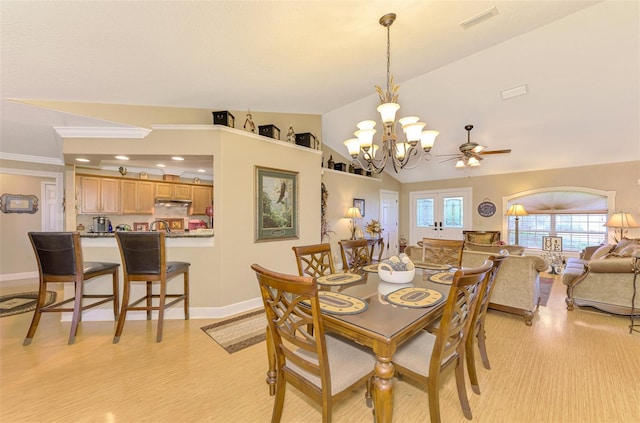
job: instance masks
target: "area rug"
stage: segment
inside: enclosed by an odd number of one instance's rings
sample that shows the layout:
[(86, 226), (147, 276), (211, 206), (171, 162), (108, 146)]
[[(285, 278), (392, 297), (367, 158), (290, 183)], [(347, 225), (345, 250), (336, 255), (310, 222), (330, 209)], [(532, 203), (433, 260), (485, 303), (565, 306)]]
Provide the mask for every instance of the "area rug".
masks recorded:
[[(4, 317), (17, 314), (29, 312), (35, 310), (39, 292), (26, 292), (0, 296), (0, 317)], [(45, 301), (45, 305), (52, 304), (56, 299), (57, 294), (53, 291), (47, 291), (47, 296)]]
[(265, 340), (265, 332), (267, 324), (266, 316), (264, 310), (260, 310), (249, 313), (228, 319), (202, 327), (201, 329), (230, 354), (234, 353), (248, 347)]
[(555, 278), (543, 277), (541, 275), (540, 279), (539, 290), (540, 299), (539, 306), (546, 306), (550, 297), (551, 289)]

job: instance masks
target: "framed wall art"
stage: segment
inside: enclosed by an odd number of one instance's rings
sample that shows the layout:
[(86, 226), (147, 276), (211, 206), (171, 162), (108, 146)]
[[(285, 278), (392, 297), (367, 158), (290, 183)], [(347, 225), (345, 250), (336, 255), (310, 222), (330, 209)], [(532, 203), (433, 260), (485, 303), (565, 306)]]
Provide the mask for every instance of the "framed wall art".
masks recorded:
[(33, 214), (38, 211), (38, 198), (34, 195), (3, 194), (0, 198), (0, 210), (5, 213), (26, 213)]
[(354, 198), (353, 201), (353, 207), (355, 207), (359, 210), (362, 217), (365, 217), (365, 200), (363, 199)]
[(298, 238), (298, 213), (297, 184), (298, 172), (293, 172), (255, 166), (255, 181), (256, 203), (255, 207), (256, 219), (255, 238), (256, 242), (292, 239)]
[(149, 231), (149, 223), (147, 222), (134, 222), (133, 225), (133, 230), (136, 231)]

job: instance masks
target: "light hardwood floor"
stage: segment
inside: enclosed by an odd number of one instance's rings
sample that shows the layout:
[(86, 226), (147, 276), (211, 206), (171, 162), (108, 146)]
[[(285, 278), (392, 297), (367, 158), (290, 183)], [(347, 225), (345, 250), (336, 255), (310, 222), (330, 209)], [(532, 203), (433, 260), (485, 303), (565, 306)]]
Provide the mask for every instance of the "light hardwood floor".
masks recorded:
[[(123, 423), (128, 422), (270, 422), (273, 397), (269, 397), (265, 379), (267, 365), (264, 342), (232, 355), (226, 353), (200, 329), (214, 320), (166, 320), (163, 341), (155, 343), (155, 322), (127, 321), (119, 344), (111, 344), (115, 324), (111, 322), (81, 322), (76, 344), (66, 345), (70, 323), (61, 323), (55, 314), (44, 315), (31, 346), (21, 346), (33, 313), (0, 318), (0, 421), (4, 423), (81, 422)], [(525, 326), (521, 318), (498, 312), (490, 312), (487, 319), (487, 346), (493, 370), (483, 369), (477, 353), (481, 396), (468, 392), (475, 422), (640, 422), (640, 333), (628, 334), (629, 319), (581, 310), (569, 312), (564, 308), (564, 287), (556, 279), (547, 308), (541, 306), (531, 327)], [(395, 394), (394, 420), (400, 422), (428, 421), (426, 391), (405, 381), (397, 381)], [(294, 389), (288, 387), (282, 422), (320, 422), (320, 408)], [(334, 406), (334, 422), (371, 422), (371, 410), (365, 407), (363, 388)], [(442, 422), (464, 422), (451, 373), (441, 388)]]

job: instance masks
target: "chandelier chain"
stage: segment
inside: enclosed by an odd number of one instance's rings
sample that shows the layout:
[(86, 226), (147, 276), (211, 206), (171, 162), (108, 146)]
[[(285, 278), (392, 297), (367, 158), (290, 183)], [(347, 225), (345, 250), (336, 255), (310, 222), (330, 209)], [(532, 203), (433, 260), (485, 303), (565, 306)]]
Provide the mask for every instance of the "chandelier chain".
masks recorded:
[(390, 76), (391, 78), (390, 69), (390, 28), (391, 24), (386, 27), (387, 31), (387, 72), (386, 76), (387, 86), (387, 93), (390, 93)]

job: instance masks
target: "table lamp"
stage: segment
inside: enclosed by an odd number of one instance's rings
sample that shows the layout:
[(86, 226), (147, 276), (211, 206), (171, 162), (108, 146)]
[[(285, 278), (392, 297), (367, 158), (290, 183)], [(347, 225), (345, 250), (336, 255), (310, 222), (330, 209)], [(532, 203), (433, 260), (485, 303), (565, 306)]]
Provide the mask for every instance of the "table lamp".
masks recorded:
[(519, 245), (519, 216), (525, 216), (529, 214), (527, 212), (521, 204), (512, 204), (506, 213), (506, 216), (515, 216), (515, 245)]
[[(640, 226), (634, 219), (631, 215), (632, 214), (621, 211), (612, 214), (608, 220), (603, 226), (607, 227), (614, 228), (614, 240), (617, 242), (622, 239), (627, 228), (636, 228), (640, 227)], [(621, 230), (620, 231), (619, 238), (617, 238), (617, 229)]]
[(356, 239), (355, 235), (356, 227), (355, 219), (359, 219), (363, 217), (360, 213), (359, 209), (356, 207), (350, 207), (347, 211), (345, 217), (348, 218), (352, 219), (351, 226), (351, 239)]

